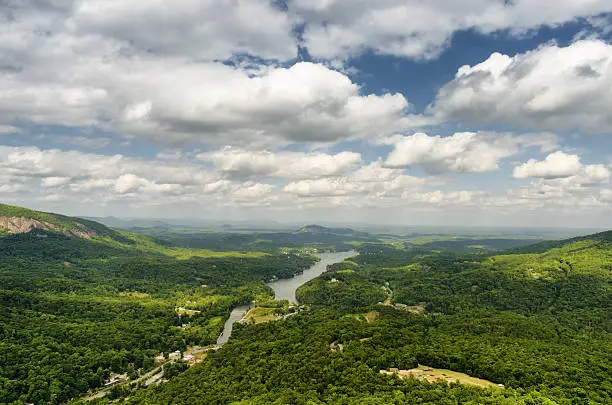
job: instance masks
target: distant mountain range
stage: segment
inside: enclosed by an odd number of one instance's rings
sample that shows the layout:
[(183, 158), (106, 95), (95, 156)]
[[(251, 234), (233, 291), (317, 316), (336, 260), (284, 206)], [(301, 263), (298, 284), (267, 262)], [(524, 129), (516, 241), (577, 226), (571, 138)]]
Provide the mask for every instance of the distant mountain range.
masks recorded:
[[(80, 218), (37, 211), (15, 206), (0, 204), (0, 235), (28, 233), (34, 231), (52, 233), (72, 238), (89, 239), (105, 239), (133, 246), (136, 241), (140, 244), (159, 244), (161, 241), (116, 230), (111, 228), (137, 231), (142, 228), (145, 232), (150, 229), (169, 230), (179, 228), (198, 230), (206, 227), (228, 231), (235, 230), (273, 230), (278, 231), (277, 238), (287, 238), (292, 241), (301, 243), (308, 240), (319, 240), (334, 237), (354, 238), (355, 240), (376, 241), (375, 235), (367, 232), (346, 227), (329, 227), (317, 224), (311, 224), (301, 227), (278, 223), (273, 221), (249, 222), (203, 221), (172, 220), (154, 219), (123, 219), (115, 217), (88, 217)], [(537, 253), (583, 240), (600, 240), (609, 242), (612, 238), (612, 230), (585, 236), (548, 241), (520, 247), (512, 250), (517, 253)]]
[[(448, 226), (416, 225), (388, 225), (361, 223), (357, 221), (352, 223), (320, 221), (316, 227), (334, 229), (334, 234), (342, 234), (341, 229), (350, 229), (349, 233), (358, 232), (411, 236), (432, 235), (481, 236), (491, 237), (514, 235), (536, 237), (542, 239), (564, 239), (579, 235), (591, 234), (604, 230), (587, 228), (581, 229), (506, 227)], [(308, 228), (314, 226), (297, 223), (287, 223), (270, 220), (248, 220), (238, 221), (225, 219), (221, 220), (208, 219), (136, 218), (100, 217), (88, 216), (83, 218), (101, 223), (110, 227), (131, 230), (138, 228), (181, 229), (218, 229), (228, 231), (291, 231)], [(315, 228), (313, 232), (318, 232)]]

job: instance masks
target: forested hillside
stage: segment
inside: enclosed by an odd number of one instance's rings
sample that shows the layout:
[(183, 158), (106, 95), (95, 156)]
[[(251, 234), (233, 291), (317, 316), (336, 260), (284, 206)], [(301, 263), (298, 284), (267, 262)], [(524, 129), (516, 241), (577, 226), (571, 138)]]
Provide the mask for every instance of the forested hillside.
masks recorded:
[[(228, 344), (208, 357), (206, 361), (156, 388), (140, 391), (129, 397), (129, 403), (156, 404), (230, 403), (251, 404), (612, 404), (612, 245), (607, 233), (583, 238), (555, 243), (549, 251), (537, 247), (526, 250), (540, 253), (512, 254), (486, 257), (469, 254), (407, 250), (379, 245), (361, 246), (359, 256), (329, 267), (329, 271), (298, 290), (298, 299), (311, 305), (311, 310), (283, 321), (239, 328)], [(419, 364), (461, 373), (491, 381), (493, 388), (443, 382), (433, 383), (417, 378), (402, 379), (379, 372), (392, 369), (412, 369)]]
[[(3, 231), (0, 240), (0, 404), (82, 402), (82, 394), (99, 389), (113, 377), (126, 372), (124, 380), (107, 396), (91, 400), (104, 405), (115, 398), (134, 404), (530, 404), (606, 404), (612, 402), (612, 240), (610, 232), (563, 241), (545, 242), (499, 254), (471, 248), (466, 241), (414, 243), (342, 229), (307, 226), (284, 239), (279, 234), (267, 240), (271, 247), (266, 254), (244, 248), (256, 239), (247, 234), (240, 251), (195, 249), (145, 235), (115, 230), (93, 222), (2, 205)], [(297, 313), (275, 322), (236, 326), (228, 344), (215, 351), (208, 351), (203, 361), (189, 368), (182, 362), (167, 364), (164, 375), (169, 381), (146, 388), (138, 377), (155, 368), (155, 355), (214, 344), (232, 307), (257, 300), (271, 304), (272, 292), (263, 282), (293, 276), (314, 263), (315, 257), (294, 253), (315, 248), (357, 248), (359, 255), (328, 267), (328, 272), (302, 286), (295, 294), (304, 306)], [(396, 373), (413, 374), (417, 368), (446, 377), (439, 381), (419, 377), (399, 378)], [(481, 240), (484, 244), (515, 247), (515, 241)], [(217, 245), (224, 239), (209, 239)]]
[(24, 229), (8, 228), (0, 238), (0, 403), (59, 404), (103, 385), (112, 373), (128, 372), (136, 376), (152, 368), (155, 355), (180, 350), (192, 345), (207, 345), (215, 342), (232, 307), (249, 302), (259, 295), (271, 297), (271, 290), (262, 282), (275, 278), (290, 277), (311, 265), (315, 259), (309, 256), (207, 251), (163, 246), (149, 237), (117, 231), (89, 221), (26, 210), (17, 207), (1, 206), (1, 214), (7, 218), (24, 218), (34, 221)]

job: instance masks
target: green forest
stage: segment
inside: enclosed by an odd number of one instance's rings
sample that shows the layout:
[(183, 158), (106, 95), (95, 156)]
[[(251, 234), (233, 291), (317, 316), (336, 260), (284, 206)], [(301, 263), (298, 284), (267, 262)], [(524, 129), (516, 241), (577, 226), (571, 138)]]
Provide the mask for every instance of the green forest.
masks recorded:
[[(200, 364), (188, 365), (180, 361), (166, 365), (163, 382), (146, 387), (128, 382), (114, 387), (107, 395), (87, 403), (166, 404), (556, 404), (612, 404), (612, 231), (574, 239), (517, 246), (513, 241), (507, 249), (470, 249), (463, 240), (454, 244), (430, 242), (413, 245), (400, 236), (355, 234), (321, 228), (296, 231), (311, 241), (324, 234), (319, 250), (337, 250), (349, 245), (357, 255), (328, 267), (326, 272), (297, 289), (300, 310), (276, 321), (235, 325), (229, 342), (216, 350), (209, 350)], [(0, 404), (84, 403), (82, 395), (99, 390), (114, 373), (127, 373), (132, 380), (152, 369), (157, 354), (214, 344), (232, 308), (257, 301), (274, 309), (272, 290), (263, 282), (294, 276), (312, 265), (317, 258), (299, 251), (314, 245), (278, 238), (272, 250), (214, 250), (212, 244), (186, 243), (116, 230), (70, 218), (23, 212), (18, 215), (55, 225), (0, 236)], [(458, 373), (490, 382), (490, 386), (482, 387), (457, 380), (431, 381), (415, 377), (401, 378), (391, 370), (413, 370), (419, 367)], [(75, 236), (71, 229), (92, 229), (88, 237)], [(7, 216), (17, 208), (9, 207), (0, 216)]]
[[(209, 345), (215, 342), (232, 307), (250, 302), (259, 295), (271, 296), (271, 291), (263, 282), (275, 278), (285, 278), (301, 272), (315, 261), (313, 256), (226, 253), (219, 255), (200, 250), (169, 249), (149, 238), (113, 230), (97, 224), (65, 217), (2, 206), (0, 216), (17, 215), (44, 221), (48, 229), (33, 229), (27, 233), (3, 235), (0, 242), (0, 403), (60, 404), (102, 386), (111, 374), (139, 369), (143, 372), (153, 367), (155, 356), (161, 352), (182, 350), (191, 345)], [(82, 224), (94, 230), (96, 235), (88, 239), (64, 233)], [(177, 307), (193, 311), (190, 316), (182, 316)]]
[[(538, 253), (502, 255), (483, 258), (452, 253), (411, 254), (405, 250), (372, 246), (361, 249), (359, 256), (329, 268), (328, 272), (298, 290), (300, 300), (312, 305), (312, 310), (281, 323), (272, 323), (241, 328), (228, 345), (210, 356), (207, 361), (157, 388), (139, 392), (128, 403), (369, 404), (604, 404), (612, 402), (611, 276), (612, 264), (612, 231), (557, 246)], [(401, 379), (378, 372), (389, 368), (410, 369), (419, 364), (457, 371), (505, 385), (503, 390), (477, 388), (459, 384), (429, 383), (414, 379)], [(342, 352), (329, 349), (340, 344), (344, 346)], [(380, 305), (388, 294), (390, 303)]]

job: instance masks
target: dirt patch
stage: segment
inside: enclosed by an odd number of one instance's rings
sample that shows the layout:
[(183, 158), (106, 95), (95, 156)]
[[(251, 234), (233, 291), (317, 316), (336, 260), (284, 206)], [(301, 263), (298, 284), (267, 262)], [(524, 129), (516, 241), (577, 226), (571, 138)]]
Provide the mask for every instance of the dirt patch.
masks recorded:
[(182, 307), (178, 307), (177, 306), (176, 311), (179, 316), (186, 315), (190, 317), (194, 316), (201, 313), (201, 311), (188, 309)]
[(417, 378), (431, 383), (440, 382), (454, 383), (458, 381), (460, 384), (476, 386), (483, 388), (489, 388), (502, 389), (505, 387), (501, 384), (497, 384), (483, 379), (472, 377), (466, 374), (444, 369), (437, 369), (419, 364), (418, 368), (407, 370), (400, 370), (392, 368), (388, 370), (380, 370), (380, 374), (397, 375), (401, 378)]
[(425, 303), (420, 303), (417, 305), (413, 306), (409, 306), (404, 304), (399, 303), (394, 305), (395, 308), (404, 310), (408, 312), (419, 314), (423, 314), (425, 311)]

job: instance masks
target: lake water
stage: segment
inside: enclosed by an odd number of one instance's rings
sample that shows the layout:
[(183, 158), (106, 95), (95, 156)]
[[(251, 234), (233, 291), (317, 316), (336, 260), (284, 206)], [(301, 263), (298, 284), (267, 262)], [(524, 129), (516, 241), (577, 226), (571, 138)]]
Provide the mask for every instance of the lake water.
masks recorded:
[(355, 256), (358, 252), (353, 251), (349, 252), (321, 253), (317, 255), (321, 260), (305, 271), (301, 274), (289, 279), (281, 279), (266, 284), (274, 290), (276, 300), (281, 300), (286, 299), (293, 303), (297, 303), (295, 294), (297, 289), (302, 285), (311, 280), (317, 277), (326, 271), (328, 265), (343, 261), (347, 258)]
[[(322, 260), (320, 260), (304, 272), (289, 279), (282, 279), (267, 283), (266, 284), (274, 290), (276, 300), (281, 300), (286, 299), (293, 303), (297, 303), (295, 292), (300, 286), (317, 277), (326, 271), (328, 265), (343, 261), (347, 258), (357, 255), (357, 251), (350, 251), (348, 252), (320, 253), (316, 255)], [(233, 324), (241, 319), (248, 310), (248, 306), (246, 305), (234, 308), (224, 326), (223, 333), (218, 337), (217, 344), (219, 347), (228, 341), (233, 329)]]
[(230, 317), (226, 320), (222, 334), (218, 337), (217, 344), (219, 347), (226, 343), (229, 339), (231, 335), (233, 328), (233, 324), (241, 319), (242, 319), (243, 315), (247, 312), (249, 307), (246, 305), (242, 306), (235, 307), (231, 312)]

